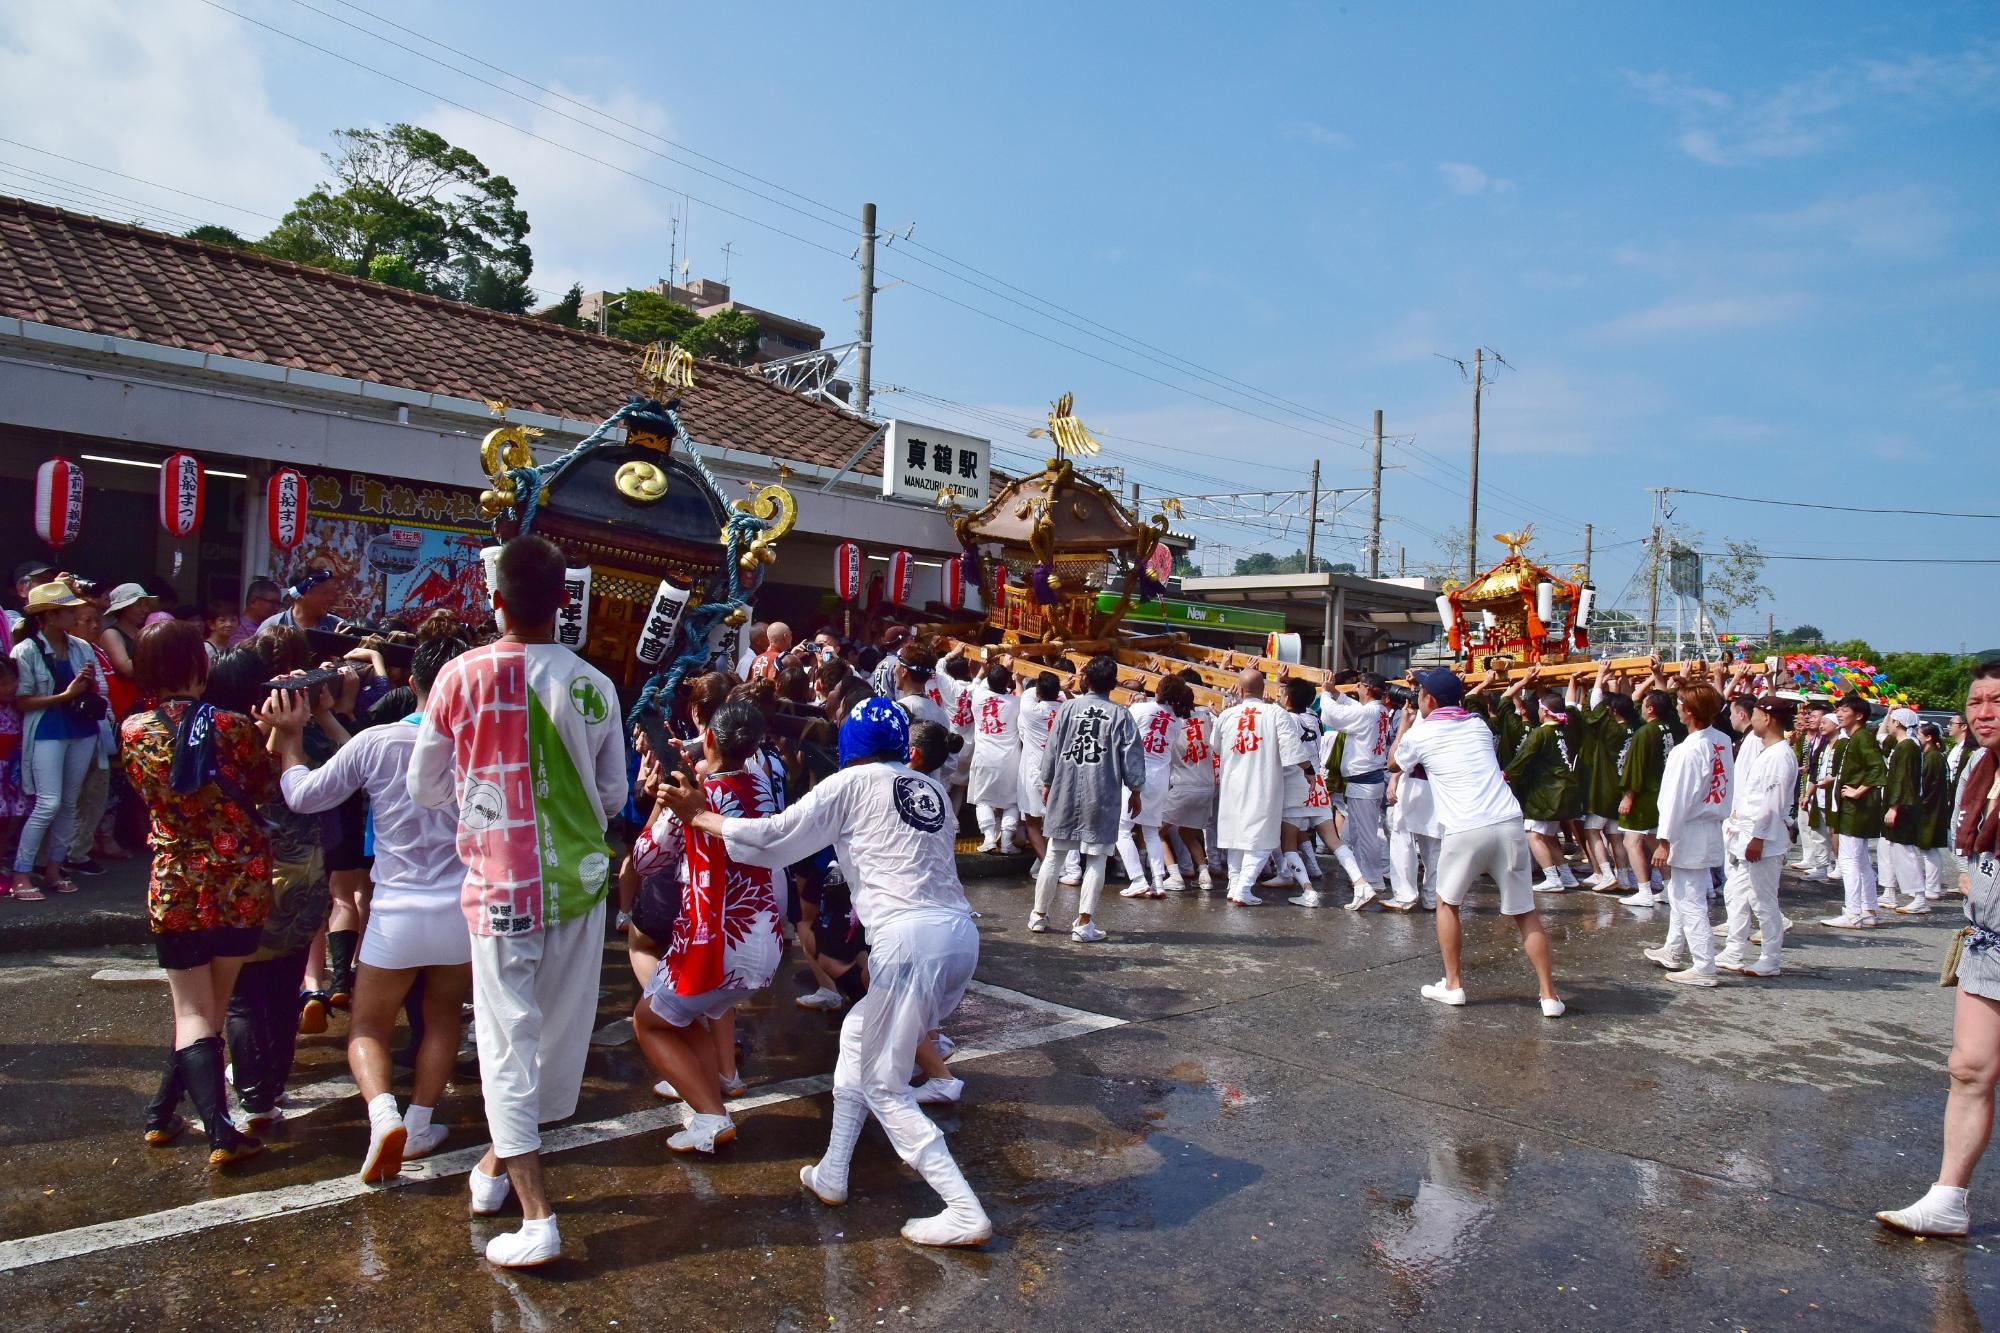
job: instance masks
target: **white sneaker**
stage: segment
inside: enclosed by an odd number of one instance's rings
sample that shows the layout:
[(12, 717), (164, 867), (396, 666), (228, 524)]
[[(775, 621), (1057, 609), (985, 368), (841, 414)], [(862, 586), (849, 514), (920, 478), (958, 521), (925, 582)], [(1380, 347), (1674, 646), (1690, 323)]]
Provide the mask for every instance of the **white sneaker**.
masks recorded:
[(1123, 898), (1144, 898), (1150, 896), (1152, 891), (1150, 886), (1144, 879), (1136, 880), (1128, 887), (1120, 891), (1119, 896)]
[(501, 1267), (527, 1267), (541, 1265), (561, 1257), (561, 1244), (555, 1216), (524, 1221), (520, 1231), (495, 1236), (488, 1242), (485, 1253), (489, 1262)]
[(1704, 972), (1692, 966), (1683, 970), (1667, 972), (1665, 979), (1672, 982), (1695, 987), (1714, 988), (1719, 984), (1713, 972)]
[(1028, 922), (1027, 929), (1033, 933), (1046, 933), (1048, 929), (1047, 914), (1039, 911), (1031, 912)]
[(747, 1091), (747, 1085), (740, 1075), (735, 1077), (720, 1076), (720, 1090), (726, 1098), (735, 1098), (743, 1096)]
[(915, 1101), (921, 1105), (945, 1105), (956, 1104), (963, 1096), (964, 1084), (959, 1078), (930, 1078), (914, 1090)]
[(1031, 864), (1028, 873), (1028, 878), (1031, 882), (1039, 880), (1042, 866), (1042, 862), (1040, 858), (1036, 858)]
[(1063, 874), (1058, 881), (1061, 886), (1068, 887), (1077, 887), (1081, 885), (1082, 879), (1080, 875)]
[(497, 1177), (485, 1175), (476, 1164), (468, 1173), (470, 1189), (470, 1210), (473, 1216), (488, 1216), (499, 1212), (511, 1192), (511, 1180), (504, 1172)]
[(1831, 878), (1830, 873), (1823, 869), (1813, 869), (1804, 873), (1802, 877), (1805, 882), (1821, 883), (1829, 882)]
[(844, 1203), (849, 1195), (844, 1184), (836, 1190), (821, 1182), (817, 1174), (817, 1164), (809, 1164), (800, 1168), (800, 1179), (805, 1188), (811, 1193), (825, 1206), (834, 1207)]
[(1665, 945), (1647, 948), (1642, 951), (1643, 957), (1666, 969), (1675, 970), (1684, 966), (1684, 960), (1678, 952)]
[(1363, 880), (1354, 884), (1351, 898), (1345, 906), (1346, 910), (1358, 912), (1377, 900), (1378, 895), (1374, 887)]
[(682, 1101), (682, 1096), (669, 1080), (661, 1079), (653, 1085), (652, 1091), (655, 1096), (663, 1100), (672, 1101)]
[(370, 1144), (359, 1172), (360, 1181), (367, 1184), (380, 1184), (395, 1177), (400, 1171), (408, 1136), (399, 1116), (388, 1119), (374, 1121), (371, 1125)]
[(1712, 934), (1715, 939), (1721, 940), (1727, 938), (1729, 931), (1727, 922), (1716, 925), (1712, 928)]
[(1185, 892), (1188, 886), (1184, 877), (1178, 869), (1170, 872), (1164, 877), (1161, 887), (1167, 892)]
[(1820, 924), (1830, 927), (1842, 929), (1851, 929), (1862, 928), (1864, 918), (1858, 915), (1845, 913), (1835, 916), (1821, 919)]
[(1604, 871), (1584, 882), (1583, 886), (1593, 893), (1602, 894), (1615, 894), (1621, 890), (1614, 872)]
[(403, 1160), (408, 1161), (429, 1155), (441, 1144), (448, 1134), (448, 1126), (434, 1122), (420, 1131), (410, 1133), (407, 1138), (403, 1153)]
[(1747, 970), (1747, 966), (1740, 956), (1724, 951), (1718, 953), (1714, 959), (1714, 965), (1717, 970), (1735, 973), (1743, 973)]
[(1382, 904), (1385, 909), (1405, 913), (1416, 910), (1419, 904), (1419, 900), (1415, 895), (1407, 898), (1396, 897)]
[(795, 1001), (795, 1006), (804, 1009), (826, 1011), (832, 1011), (840, 1009), (844, 1003), (844, 998), (838, 990), (821, 987), (809, 994), (798, 997)]
[(1878, 1212), (1874, 1215), (1880, 1223), (1894, 1230), (1917, 1236), (1963, 1236), (1969, 1233), (1969, 1212), (1964, 1189), (1934, 1184), (1923, 1198), (1906, 1208)]
[(1541, 998), (1539, 1002), (1542, 1014), (1546, 1018), (1555, 1018), (1563, 1016), (1566, 1012), (1566, 1003), (1559, 998)]
[(1292, 897), (1288, 900), (1292, 905), (1304, 908), (1320, 908), (1324, 905), (1321, 893), (1315, 889), (1307, 889)]
[(1281, 889), (1293, 887), (1295, 882), (1288, 876), (1273, 872), (1257, 882), (1256, 887), (1272, 889)]
[(1197, 883), (1199, 888), (1203, 890), (1211, 890), (1214, 885), (1214, 872), (1204, 864), (1198, 871)]
[(727, 1115), (696, 1114), (690, 1118), (683, 1129), (668, 1138), (666, 1147), (677, 1153), (697, 1153), (712, 1154), (719, 1147), (732, 1142), (736, 1135), (736, 1127)]
[(1663, 896), (1654, 893), (1648, 890), (1639, 890), (1628, 896), (1620, 899), (1621, 903), (1630, 908), (1650, 908), (1659, 906), (1664, 900)]
[(987, 837), (980, 845), (977, 850), (981, 853), (992, 853), (1000, 850), (999, 844), (996, 837)]
[(1227, 895), (1227, 901), (1235, 904), (1249, 906), (1258, 906), (1263, 904), (1263, 898), (1246, 889), (1241, 895), (1233, 893)]
[(1420, 992), (1423, 998), (1451, 1007), (1463, 1007), (1466, 1003), (1466, 995), (1463, 987), (1449, 988), (1442, 979), (1440, 981), (1423, 985)]
[(1081, 943), (1093, 943), (1103, 941), (1107, 935), (1093, 922), (1075, 922), (1070, 933), (1073, 941)]
[(1919, 897), (1912, 900), (1912, 904), (1894, 909), (1900, 914), (1910, 916), (1918, 916), (1932, 914), (1934, 910), (1926, 898)]

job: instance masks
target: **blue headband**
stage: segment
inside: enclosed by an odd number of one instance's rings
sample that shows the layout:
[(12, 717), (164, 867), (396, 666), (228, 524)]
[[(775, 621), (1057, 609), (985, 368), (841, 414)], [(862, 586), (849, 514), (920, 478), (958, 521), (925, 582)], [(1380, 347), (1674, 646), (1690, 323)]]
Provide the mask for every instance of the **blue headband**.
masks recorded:
[(844, 767), (858, 759), (870, 758), (886, 752), (907, 755), (909, 743), (909, 720), (904, 710), (894, 703), (881, 697), (872, 697), (857, 704), (839, 729), (839, 762)]
[(311, 589), (335, 578), (333, 571), (322, 568), (312, 570), (300, 576), (286, 591), (287, 596), (295, 600)]

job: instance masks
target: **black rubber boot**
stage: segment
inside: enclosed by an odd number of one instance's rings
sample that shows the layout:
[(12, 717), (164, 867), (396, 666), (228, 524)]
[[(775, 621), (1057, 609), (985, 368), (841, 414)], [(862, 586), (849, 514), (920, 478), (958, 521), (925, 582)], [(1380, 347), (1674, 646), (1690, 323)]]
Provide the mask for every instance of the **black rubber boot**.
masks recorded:
[(211, 1146), (210, 1164), (221, 1165), (261, 1150), (261, 1142), (238, 1131), (229, 1118), (225, 1084), (223, 1044), (221, 1038), (212, 1036), (182, 1048), (175, 1053), (181, 1069), (181, 1078), (204, 1123)]
[(150, 1132), (170, 1130), (174, 1124), (184, 1089), (181, 1061), (178, 1052), (169, 1052), (158, 1091), (147, 1109), (146, 1129)]
[(354, 960), (358, 942), (359, 931), (347, 930), (327, 933), (326, 954), (330, 977), (328, 990), (332, 1007), (345, 1010), (349, 1007), (354, 986)]

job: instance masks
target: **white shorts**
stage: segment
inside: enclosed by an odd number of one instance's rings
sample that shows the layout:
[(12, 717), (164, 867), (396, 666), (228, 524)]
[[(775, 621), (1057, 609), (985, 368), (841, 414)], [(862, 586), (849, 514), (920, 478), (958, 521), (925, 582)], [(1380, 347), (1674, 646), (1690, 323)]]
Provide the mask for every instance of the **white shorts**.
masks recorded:
[(1606, 829), (1613, 823), (1608, 817), (1596, 815), (1586, 815), (1582, 821), (1584, 829), (1588, 831), (1601, 831)]
[(1559, 821), (1548, 821), (1528, 819), (1523, 819), (1523, 826), (1526, 832), (1551, 837), (1559, 836), (1561, 832), (1561, 825)]
[(1616, 826), (1621, 833), (1628, 833), (1651, 837), (1656, 833), (1655, 828), (1639, 829), (1620, 823)]
[(673, 1027), (687, 1027), (699, 1020), (712, 1020), (751, 998), (757, 992), (745, 987), (720, 987), (694, 995), (682, 995), (666, 984), (663, 967), (656, 972), (657, 985), (648, 987), (647, 999), (650, 1012)]
[(1296, 830), (1303, 832), (1309, 832), (1334, 819), (1331, 807), (1293, 807), (1285, 811), (1285, 821)]
[(1437, 894), (1440, 901), (1454, 907), (1461, 905), (1474, 881), (1482, 874), (1490, 874), (1499, 888), (1502, 915), (1518, 916), (1535, 909), (1530, 854), (1524, 837), (1511, 821), (1473, 829), (1450, 833), (1440, 837), (1437, 873)]
[(448, 896), (407, 893), (373, 902), (360, 943), (358, 962), (371, 967), (394, 970), (469, 964), (471, 957), (471, 935), (456, 892)]

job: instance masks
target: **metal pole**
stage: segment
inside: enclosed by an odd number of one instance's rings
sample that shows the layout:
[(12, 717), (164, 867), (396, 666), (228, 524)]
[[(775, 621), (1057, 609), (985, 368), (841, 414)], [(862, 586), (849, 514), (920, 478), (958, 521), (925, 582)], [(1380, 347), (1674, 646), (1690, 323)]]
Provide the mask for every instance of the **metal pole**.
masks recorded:
[(1328, 669), (1338, 672), (1345, 668), (1344, 634), (1346, 591), (1343, 586), (1334, 592), (1331, 604), (1331, 661)]
[(1584, 537), (1583, 582), (1588, 585), (1591, 581), (1591, 576), (1593, 553), (1593, 524), (1586, 523), (1584, 530)]
[(1473, 379), (1472, 425), (1470, 459), (1468, 525), (1466, 534), (1467, 550), (1467, 582), (1477, 579), (1479, 466), (1481, 393), (1483, 376), (1483, 346), (1476, 349)]
[(1660, 509), (1661, 496), (1655, 491), (1655, 505), (1650, 544), (1647, 638), (1649, 656), (1658, 652), (1657, 626), (1658, 622), (1659, 572), (1661, 536)]
[(1323, 621), (1322, 650), (1320, 656), (1320, 666), (1323, 671), (1334, 669), (1335, 654), (1334, 645), (1336, 636), (1335, 625), (1335, 605), (1334, 594), (1329, 591), (1323, 595)]
[(1316, 459), (1312, 462), (1311, 473), (1310, 506), (1308, 516), (1308, 530), (1305, 551), (1305, 573), (1316, 572), (1314, 557), (1316, 548), (1317, 510), (1319, 497), (1320, 471), (1320, 462)]
[(875, 270), (876, 206), (873, 202), (863, 204), (860, 249), (860, 277), (855, 407), (858, 414), (867, 415), (870, 408), (870, 374), (871, 370), (873, 298), (875, 294)]
[(1380, 577), (1382, 480), (1383, 474), (1383, 414), (1381, 409), (1375, 409), (1373, 418), (1372, 491), (1368, 573), (1371, 578)]

